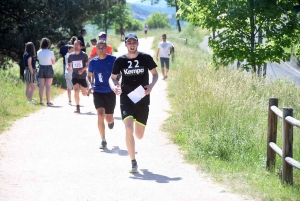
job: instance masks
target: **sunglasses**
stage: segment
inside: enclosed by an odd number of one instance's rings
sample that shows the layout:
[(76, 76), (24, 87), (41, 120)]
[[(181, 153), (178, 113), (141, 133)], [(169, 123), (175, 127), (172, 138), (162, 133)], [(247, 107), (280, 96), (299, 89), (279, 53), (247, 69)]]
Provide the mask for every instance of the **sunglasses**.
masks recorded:
[(106, 35), (102, 35), (98, 37), (101, 39), (106, 39)]

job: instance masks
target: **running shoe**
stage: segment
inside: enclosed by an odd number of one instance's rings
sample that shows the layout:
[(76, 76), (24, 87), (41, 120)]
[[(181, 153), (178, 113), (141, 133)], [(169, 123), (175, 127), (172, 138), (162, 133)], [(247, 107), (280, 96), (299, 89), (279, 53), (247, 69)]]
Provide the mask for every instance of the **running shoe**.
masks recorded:
[(110, 124), (108, 124), (109, 129), (113, 129), (114, 125), (114, 121)]
[(130, 173), (138, 173), (138, 166), (136, 161), (134, 162), (132, 162), (132, 170), (131, 168)]
[(47, 106), (53, 106), (53, 103), (51, 102), (47, 102)]
[(71, 105), (72, 105), (72, 102), (70, 100), (68, 104)]
[(29, 99), (28, 104), (35, 104), (34, 100), (30, 100)]
[(74, 113), (80, 113), (80, 106), (76, 106), (76, 111), (75, 109)]
[(103, 140), (101, 143), (101, 145), (99, 149), (105, 149), (107, 147), (107, 143), (106, 140)]
[(45, 104), (42, 102), (40, 102), (40, 105), (44, 106)]

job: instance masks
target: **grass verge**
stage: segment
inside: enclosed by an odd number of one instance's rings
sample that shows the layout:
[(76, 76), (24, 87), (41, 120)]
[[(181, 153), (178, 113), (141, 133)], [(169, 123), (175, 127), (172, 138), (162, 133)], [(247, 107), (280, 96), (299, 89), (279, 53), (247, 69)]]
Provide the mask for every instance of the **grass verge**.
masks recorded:
[[(281, 164), (281, 158), (277, 156), (276, 170), (272, 172), (266, 171), (266, 147), (268, 100), (271, 96), (279, 98), (279, 108), (286, 107), (294, 107), (294, 116), (300, 120), (299, 109), (300, 95), (298, 86), (286, 80), (279, 80), (272, 82), (266, 79), (260, 79), (243, 72), (228, 68), (221, 68), (217, 70), (211, 66), (211, 59), (210, 55), (200, 50), (199, 45), (201, 39), (207, 32), (189, 26), (180, 33), (167, 32), (168, 40), (175, 44), (175, 62), (171, 63), (168, 81), (168, 96), (172, 109), (170, 117), (163, 126), (164, 130), (170, 133), (170, 138), (181, 147), (183, 153), (188, 161), (197, 165), (200, 170), (210, 175), (217, 181), (230, 186), (233, 191), (263, 200), (300, 200), (300, 171), (294, 168), (294, 186), (282, 185), (280, 180)], [(294, 128), (294, 158), (300, 160), (300, 137), (299, 129)], [(278, 143), (281, 147), (281, 125), (279, 120), (278, 135)], [(158, 32), (154, 44), (154, 48), (160, 40), (161, 32)], [(187, 46), (179, 37), (189, 38)]]

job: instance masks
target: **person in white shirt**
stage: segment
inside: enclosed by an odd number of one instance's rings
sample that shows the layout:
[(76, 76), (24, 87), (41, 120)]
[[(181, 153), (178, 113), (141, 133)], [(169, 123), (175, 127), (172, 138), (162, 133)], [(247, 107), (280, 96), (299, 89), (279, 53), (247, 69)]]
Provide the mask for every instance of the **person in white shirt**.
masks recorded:
[(53, 67), (51, 66), (55, 64), (55, 57), (53, 52), (49, 49), (51, 45), (50, 39), (46, 38), (42, 38), (41, 42), (40, 43), (40, 48), (37, 53), (37, 57), (39, 62), (39, 70), (38, 75), (40, 86), (39, 90), (40, 102), (41, 105), (44, 105), (43, 100), (44, 89), (46, 86), (46, 92), (47, 106), (52, 106), (53, 104), (54, 103), (50, 102), (51, 94), (51, 87), (54, 75)]
[[(156, 59), (158, 63), (158, 57), (160, 57), (161, 68), (162, 70), (163, 80), (166, 80), (168, 78), (169, 66), (169, 60), (170, 56), (172, 53), (172, 49), (173, 45), (165, 39), (167, 39), (167, 38), (166, 34), (163, 34), (161, 38), (162, 38), (162, 40), (158, 45), (157, 55)], [(166, 65), (166, 71), (164, 68)]]

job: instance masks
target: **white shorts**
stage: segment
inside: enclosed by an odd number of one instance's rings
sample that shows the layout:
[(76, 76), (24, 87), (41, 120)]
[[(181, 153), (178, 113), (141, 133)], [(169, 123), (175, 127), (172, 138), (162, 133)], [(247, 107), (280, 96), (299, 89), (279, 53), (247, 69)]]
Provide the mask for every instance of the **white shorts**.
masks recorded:
[(67, 71), (69, 72), (65, 74), (66, 83), (67, 87), (67, 89), (71, 89), (72, 91), (73, 87), (72, 78), (72, 73), (74, 72), (71, 71)]

